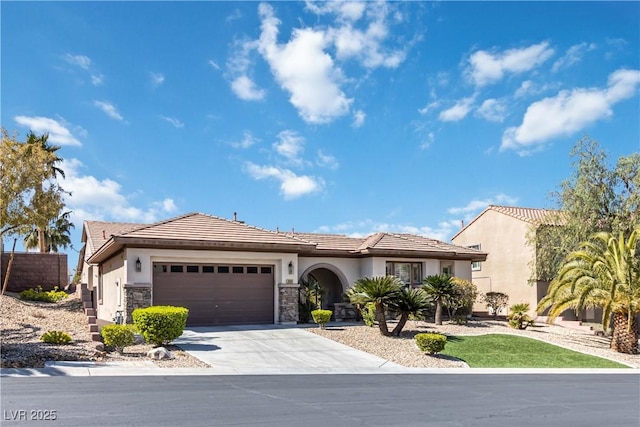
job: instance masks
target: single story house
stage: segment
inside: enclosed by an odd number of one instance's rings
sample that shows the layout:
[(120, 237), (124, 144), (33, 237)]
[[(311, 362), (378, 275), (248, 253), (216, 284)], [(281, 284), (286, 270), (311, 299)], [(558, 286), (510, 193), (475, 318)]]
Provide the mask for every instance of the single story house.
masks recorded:
[(121, 315), (130, 322), (133, 309), (153, 305), (175, 305), (189, 308), (189, 325), (296, 323), (298, 319), (298, 279), (312, 276), (326, 290), (325, 303), (329, 306), (342, 301), (342, 294), (359, 278), (389, 274), (397, 276), (408, 285), (420, 285), (426, 275), (445, 273), (471, 280), (471, 263), (485, 261), (487, 253), (415, 235), (379, 232), (365, 238), (357, 238), (340, 235), (271, 231), (248, 225), (243, 222), (199, 213), (190, 213), (152, 224), (143, 224), (84, 221), (82, 233), (83, 248), (79, 258), (82, 280), (93, 293), (93, 303), (98, 319), (108, 322)]

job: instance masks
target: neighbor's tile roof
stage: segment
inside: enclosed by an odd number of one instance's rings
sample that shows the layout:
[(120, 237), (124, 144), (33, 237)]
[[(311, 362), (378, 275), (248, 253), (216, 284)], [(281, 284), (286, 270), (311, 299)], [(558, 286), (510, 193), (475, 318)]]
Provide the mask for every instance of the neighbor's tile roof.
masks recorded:
[(491, 205), (487, 208), (507, 215), (508, 215), (526, 222), (533, 223), (554, 225), (558, 223), (560, 211), (554, 210), (534, 208), (528, 208), (509, 206)]
[(336, 234), (304, 233), (295, 232), (293, 233), (285, 233), (286, 235), (295, 237), (311, 243), (315, 244), (317, 250), (329, 250), (356, 251), (365, 239), (363, 238), (349, 237), (344, 235)]

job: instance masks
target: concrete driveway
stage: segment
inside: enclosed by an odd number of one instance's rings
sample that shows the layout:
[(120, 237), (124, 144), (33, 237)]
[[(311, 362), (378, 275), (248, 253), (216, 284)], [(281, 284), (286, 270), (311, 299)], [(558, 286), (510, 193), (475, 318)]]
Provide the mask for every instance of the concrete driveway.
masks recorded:
[(395, 373), (410, 372), (410, 369), (306, 331), (298, 327), (274, 325), (249, 325), (251, 326), (189, 327), (174, 343), (193, 356), (209, 364), (220, 373), (235, 374), (312, 374), (335, 373)]

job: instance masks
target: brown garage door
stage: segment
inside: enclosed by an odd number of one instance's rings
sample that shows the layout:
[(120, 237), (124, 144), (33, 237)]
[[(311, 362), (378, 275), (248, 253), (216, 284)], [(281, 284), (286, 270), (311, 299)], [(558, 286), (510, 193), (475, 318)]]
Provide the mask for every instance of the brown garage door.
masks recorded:
[(216, 325), (274, 323), (274, 281), (273, 266), (267, 265), (198, 264), (154, 263), (153, 284), (153, 304), (183, 306), (189, 309), (188, 325)]

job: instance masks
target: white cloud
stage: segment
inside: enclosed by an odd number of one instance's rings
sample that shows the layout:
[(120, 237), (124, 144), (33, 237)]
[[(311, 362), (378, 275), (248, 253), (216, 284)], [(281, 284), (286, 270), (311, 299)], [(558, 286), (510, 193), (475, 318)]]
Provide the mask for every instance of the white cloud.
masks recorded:
[(273, 144), (274, 150), (280, 155), (284, 157), (292, 163), (299, 164), (303, 161), (298, 157), (304, 151), (305, 138), (301, 136), (296, 132), (292, 130), (283, 130), (278, 135), (278, 141)]
[(160, 86), (165, 80), (165, 79), (164, 75), (160, 73), (151, 72), (149, 73), (150, 77), (150, 80), (151, 84), (154, 88)]
[(364, 124), (366, 117), (366, 113), (360, 110), (356, 110), (353, 115), (354, 119), (353, 118), (352, 126), (355, 128), (360, 128)]
[(556, 72), (562, 69), (566, 69), (582, 60), (583, 57), (587, 52), (595, 50), (597, 48), (596, 44), (583, 42), (579, 44), (571, 46), (567, 51), (564, 56), (555, 61), (552, 67), (552, 71)]
[(63, 57), (68, 63), (79, 67), (85, 70), (89, 70), (92, 64), (92, 62), (90, 58), (84, 55), (73, 55), (68, 53)]
[(316, 2), (306, 1), (306, 8), (314, 13), (321, 15), (332, 13), (337, 15), (339, 20), (355, 22), (362, 18), (366, 8), (366, 3), (362, 2), (337, 2), (333, 1), (329, 2)]
[(172, 117), (162, 116), (160, 116), (161, 119), (168, 122), (176, 128), (182, 128), (184, 127), (184, 123), (177, 119)]
[(612, 116), (612, 106), (619, 101), (637, 95), (636, 89), (640, 83), (640, 70), (621, 69), (610, 74), (606, 88), (578, 88), (571, 90), (563, 90), (554, 97), (548, 97), (530, 105), (524, 115), (521, 125), (517, 127), (511, 127), (505, 130), (500, 149), (513, 149), (524, 155), (543, 147), (548, 140), (561, 136), (569, 136), (580, 131), (599, 120)]
[(233, 142), (231, 145), (236, 148), (240, 148), (244, 149), (248, 148), (252, 146), (256, 143), (260, 141), (261, 140), (257, 138), (249, 131), (245, 131), (243, 135), (243, 139), (241, 141), (237, 142)]
[(110, 117), (116, 120), (120, 121), (124, 120), (120, 113), (118, 112), (116, 107), (112, 104), (108, 102), (94, 100), (94, 106), (100, 109), (106, 114)]
[(332, 155), (327, 154), (323, 153), (320, 149), (319, 151), (318, 149), (316, 162), (319, 166), (326, 167), (327, 167), (334, 170), (338, 168), (339, 164), (335, 157)]
[(427, 149), (432, 145), (435, 140), (435, 135), (433, 132), (429, 132), (425, 137), (425, 138), (421, 144), (420, 143), (420, 148), (423, 149)]
[(329, 42), (322, 31), (317, 31), (310, 28), (300, 29), (294, 29), (291, 40), (282, 46), (277, 43), (278, 26), (280, 22), (274, 15), (272, 7), (262, 2), (259, 6), (259, 13), (261, 21), (261, 33), (258, 43), (258, 50), (269, 64), (276, 79), (284, 90), (290, 93), (290, 102), (298, 111), (303, 120), (310, 123), (327, 123), (348, 113), (352, 99), (347, 98), (339, 86), (342, 76), (341, 70), (335, 66), (331, 56), (323, 51)]
[(247, 100), (261, 100), (265, 97), (266, 93), (263, 89), (259, 89), (255, 84), (247, 75), (242, 75), (237, 77), (232, 81), (231, 86), (233, 91), (240, 99)]
[(479, 116), (489, 121), (496, 122), (502, 122), (506, 116), (507, 112), (506, 104), (503, 100), (491, 99), (486, 99), (482, 104), (476, 111)]
[(219, 65), (214, 61), (213, 60), (209, 60), (208, 63), (213, 68), (217, 70), (219, 70), (221, 69)]
[(61, 167), (65, 172), (65, 178), (61, 178), (61, 186), (72, 194), (65, 199), (66, 204), (73, 212), (73, 216), (78, 219), (73, 222), (81, 223), (84, 219), (150, 223), (159, 220), (161, 214), (176, 211), (177, 207), (172, 199), (166, 199), (152, 203), (150, 208), (144, 209), (133, 206), (128, 197), (122, 194), (122, 186), (117, 182), (108, 178), (100, 180), (93, 176), (82, 175), (83, 164), (79, 160), (73, 158), (64, 160)]
[(362, 219), (364, 220), (348, 221), (332, 225), (324, 225), (317, 228), (314, 232), (325, 233), (335, 233), (344, 234), (350, 237), (358, 238), (362, 238), (378, 232), (383, 232), (418, 235), (439, 240), (446, 241), (454, 229), (454, 224), (446, 222), (439, 223), (437, 227), (423, 226), (419, 226), (408, 224), (400, 224), (396, 223), (380, 222), (370, 219)]
[(104, 83), (104, 76), (101, 74), (94, 74), (96, 75), (91, 75), (91, 81), (94, 86), (98, 86)]
[(440, 105), (440, 101), (436, 100), (431, 102), (424, 107), (418, 110), (419, 114), (424, 115), (428, 114), (431, 111), (438, 108)]
[(471, 97), (460, 99), (454, 106), (440, 112), (439, 119), (445, 122), (453, 121), (457, 121), (461, 120), (467, 116), (471, 109), (474, 99)]
[(454, 215), (465, 215), (467, 218), (469, 214), (474, 216), (481, 211), (490, 205), (515, 205), (519, 199), (500, 193), (496, 195), (485, 199), (476, 199), (472, 200), (463, 207), (452, 207), (447, 210), (448, 213)]
[(286, 200), (294, 199), (305, 195), (321, 191), (324, 185), (324, 181), (320, 178), (304, 175), (297, 175), (290, 170), (272, 166), (260, 166), (250, 162), (245, 163), (245, 170), (253, 179), (260, 180), (270, 178), (274, 179), (280, 182), (280, 192)]
[(35, 116), (31, 117), (27, 116), (17, 116), (13, 118), (17, 124), (27, 127), (36, 134), (49, 134), (48, 142), (61, 145), (78, 146), (82, 145), (78, 139), (72, 135), (71, 131), (64, 125), (57, 121), (51, 118)]
[(483, 86), (501, 80), (506, 73), (520, 73), (528, 71), (538, 66), (550, 58), (554, 52), (547, 41), (524, 48), (518, 49), (510, 49), (503, 52), (493, 53), (482, 50), (473, 53), (468, 60), (469, 64), (466, 73), (469, 79), (478, 86)]

